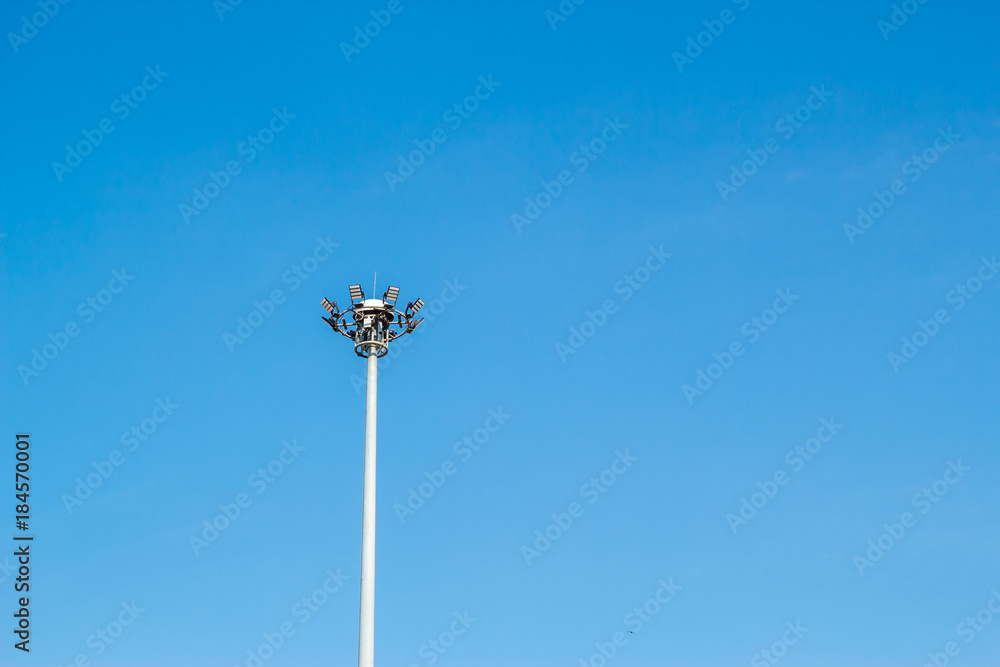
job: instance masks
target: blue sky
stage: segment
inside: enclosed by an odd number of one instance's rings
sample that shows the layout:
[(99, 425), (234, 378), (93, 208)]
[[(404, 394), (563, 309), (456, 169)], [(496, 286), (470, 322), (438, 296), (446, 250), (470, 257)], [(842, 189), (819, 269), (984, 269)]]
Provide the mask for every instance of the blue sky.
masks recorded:
[[(4, 470), (13, 470), (16, 432), (31, 432), (32, 654), (15, 651), (6, 625), (3, 665), (346, 665), (356, 661), (365, 365), (320, 319), (322, 296), (345, 302), (349, 283), (400, 285), (402, 300), (424, 297), (427, 321), (380, 371), (376, 661), (395, 665), (854, 665), (993, 664), (1000, 646), (1000, 549), (997, 478), (998, 170), (997, 5), (985, 2), (682, 3), (518, 2), (483, 5), (399, 3), (42, 3), (17, 0), (0, 10), (5, 139), (0, 226)], [(0, 557), (3, 614), (12, 625), (13, 577)], [(14, 515), (13, 489), (4, 487), (4, 512)]]

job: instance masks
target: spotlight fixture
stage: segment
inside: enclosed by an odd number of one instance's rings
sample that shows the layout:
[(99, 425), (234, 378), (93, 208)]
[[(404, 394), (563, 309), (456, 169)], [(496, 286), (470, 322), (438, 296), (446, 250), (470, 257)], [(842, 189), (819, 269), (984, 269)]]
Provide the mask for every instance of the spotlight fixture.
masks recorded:
[(386, 291), (382, 299), (385, 302), (389, 305), (394, 305), (398, 297), (399, 291), (399, 287), (390, 286)]
[(364, 293), (362, 289), (360, 283), (355, 285), (350, 285), (349, 288), (350, 297), (353, 302), (359, 302), (364, 300)]
[(414, 302), (407, 304), (406, 311), (414, 315), (424, 306), (424, 302), (420, 297)]

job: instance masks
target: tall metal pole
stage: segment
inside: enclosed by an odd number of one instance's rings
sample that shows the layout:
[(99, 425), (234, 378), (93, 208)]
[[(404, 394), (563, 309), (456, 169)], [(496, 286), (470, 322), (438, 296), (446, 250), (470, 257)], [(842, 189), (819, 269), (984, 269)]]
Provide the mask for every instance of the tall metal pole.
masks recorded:
[(414, 317), (424, 304), (421, 299), (408, 303), (402, 312), (394, 308), (399, 290), (391, 285), (381, 299), (366, 299), (360, 285), (350, 285), (351, 307), (341, 313), (336, 303), (324, 298), (321, 303), (331, 316), (323, 318), (332, 328), (354, 342), (356, 355), (367, 357), (367, 379), (363, 495), (361, 584), (358, 667), (374, 667), (374, 585), (375, 563), (376, 485), (377, 357), (387, 355), (389, 342), (414, 330), (423, 320)]
[(371, 346), (367, 362), (367, 381), (363, 496), (362, 549), (360, 614), (359, 635), (359, 667), (374, 667), (374, 602), (376, 491), (376, 459), (377, 355), (375, 346)]

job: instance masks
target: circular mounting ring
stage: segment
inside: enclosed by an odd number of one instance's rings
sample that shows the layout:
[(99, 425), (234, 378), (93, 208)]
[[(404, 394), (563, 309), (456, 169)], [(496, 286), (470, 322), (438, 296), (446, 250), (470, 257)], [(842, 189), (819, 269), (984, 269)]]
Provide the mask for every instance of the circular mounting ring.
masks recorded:
[(355, 343), (355, 351), (358, 356), (366, 358), (372, 355), (369, 347), (373, 346), (377, 348), (376, 355), (379, 358), (384, 357), (388, 352), (388, 347), (386, 343), (378, 341), (373, 341), (369, 340)]

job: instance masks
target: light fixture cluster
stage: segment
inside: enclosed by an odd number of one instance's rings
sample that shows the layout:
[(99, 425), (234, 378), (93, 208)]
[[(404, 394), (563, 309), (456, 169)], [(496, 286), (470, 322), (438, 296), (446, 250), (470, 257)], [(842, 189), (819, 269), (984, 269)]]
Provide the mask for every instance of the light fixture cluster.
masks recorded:
[(351, 339), (355, 344), (355, 350), (359, 357), (367, 357), (374, 353), (380, 358), (388, 353), (388, 342), (413, 331), (424, 319), (414, 319), (417, 313), (424, 305), (423, 299), (408, 303), (402, 312), (395, 307), (399, 292), (399, 287), (390, 286), (381, 299), (366, 299), (361, 284), (348, 286), (352, 306), (341, 312), (336, 302), (323, 298), (321, 304), (330, 317), (322, 317), (334, 330)]

